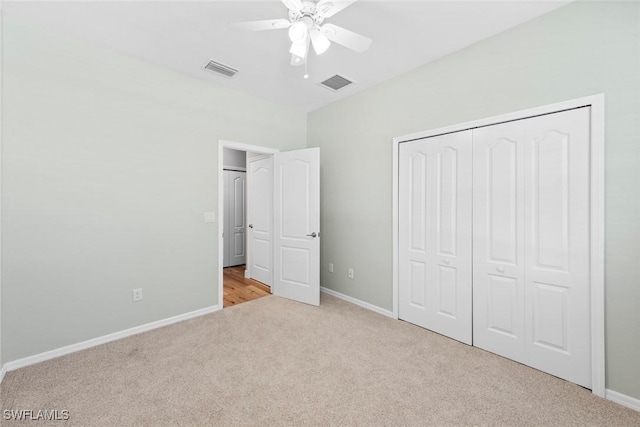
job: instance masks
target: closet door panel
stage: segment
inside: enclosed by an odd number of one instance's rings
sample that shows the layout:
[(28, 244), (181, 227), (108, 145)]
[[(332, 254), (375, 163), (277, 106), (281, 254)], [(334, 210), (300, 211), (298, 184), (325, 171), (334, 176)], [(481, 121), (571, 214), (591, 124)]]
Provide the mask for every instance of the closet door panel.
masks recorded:
[[(409, 294), (409, 305), (417, 310), (424, 311), (426, 308), (426, 301), (425, 284), (427, 279), (426, 264), (425, 262), (411, 260), (409, 262), (410, 266), (409, 287), (410, 285)], [(408, 309), (405, 315), (409, 315)]]
[(471, 344), (471, 193), (472, 179), (471, 132), (467, 131), (402, 144), (400, 148), (400, 191), (399, 195), (400, 223), (399, 243), (400, 271), (399, 316), (403, 319), (466, 343)]
[(231, 213), (229, 226), (233, 241), (229, 256), (231, 265), (241, 265), (246, 263), (246, 241), (245, 237), (246, 223), (246, 210), (245, 212), (246, 201), (245, 188), (246, 176), (246, 172), (232, 172), (232, 179), (230, 188), (231, 196)]
[(457, 190), (458, 164), (459, 160), (458, 151), (449, 145), (442, 148), (436, 155), (437, 163), (436, 214), (437, 212), (436, 223), (438, 238), (437, 254), (443, 256), (456, 256), (457, 230), (458, 217), (457, 202)]
[[(519, 309), (521, 305), (518, 297), (522, 292), (519, 288), (519, 283), (517, 278), (488, 274), (486, 278), (486, 323), (485, 327), (487, 331), (497, 334), (500, 337), (505, 337), (516, 341), (521, 340), (522, 328)], [(481, 347), (482, 341), (479, 337), (477, 346)], [(474, 324), (475, 328), (479, 330), (479, 325)]]
[[(443, 329), (454, 328), (453, 323), (467, 316), (462, 310), (467, 310), (466, 304), (460, 304), (458, 300), (458, 288), (464, 280), (464, 270), (470, 259), (460, 259), (458, 252), (458, 243), (461, 239), (460, 232), (465, 230), (459, 230), (459, 225), (468, 220), (467, 216), (471, 213), (465, 210), (467, 201), (462, 201), (462, 205), (458, 207), (459, 190), (460, 167), (465, 165), (460, 165), (461, 159), (466, 153), (460, 154), (460, 150), (464, 150), (468, 147), (458, 147), (467, 134), (440, 137), (438, 141), (433, 141), (435, 152), (436, 168), (435, 209), (435, 227), (436, 239), (434, 275), (435, 280), (434, 311), (438, 318), (436, 323), (441, 323)], [(458, 271), (462, 269), (462, 280), (458, 281)]]
[(474, 345), (521, 362), (524, 358), (525, 336), (524, 273), (524, 128), (522, 122), (512, 122), (473, 130), (474, 169), (473, 212), (474, 235), (473, 240), (473, 283), (473, 307)]
[(429, 143), (433, 151), (435, 178), (432, 193), (434, 206), (431, 227), (435, 233), (431, 249), (433, 254), (432, 275), (435, 284), (432, 286), (433, 316), (432, 330), (468, 344), (472, 343), (472, 179), (472, 131), (465, 131), (439, 136)]
[(431, 280), (431, 258), (426, 243), (432, 241), (431, 231), (429, 227), (431, 220), (431, 214), (428, 208), (431, 204), (429, 188), (432, 186), (431, 167), (427, 164), (432, 162), (431, 155), (426, 144), (421, 141), (408, 143), (402, 144), (400, 151), (400, 181), (399, 204), (401, 216), (399, 233), (400, 261), (399, 281), (400, 285), (399, 300), (399, 315), (402, 319), (423, 327), (427, 327), (430, 314), (430, 305), (428, 284)]
[(528, 363), (532, 366), (586, 387), (591, 387), (590, 298), (589, 267), (589, 240), (590, 236), (589, 217), (590, 206), (589, 197), (589, 107), (533, 118), (525, 121), (526, 147), (526, 214), (525, 253), (527, 344)]

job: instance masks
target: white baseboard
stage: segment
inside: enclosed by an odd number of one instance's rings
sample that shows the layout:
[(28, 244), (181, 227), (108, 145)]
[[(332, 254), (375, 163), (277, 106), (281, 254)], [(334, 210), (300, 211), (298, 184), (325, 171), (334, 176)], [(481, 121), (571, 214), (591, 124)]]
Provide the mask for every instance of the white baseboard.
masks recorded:
[(640, 412), (640, 400), (623, 394), (612, 390), (607, 389), (605, 393), (606, 399), (612, 401), (621, 405)]
[(0, 384), (1, 384), (4, 377), (7, 371), (6, 366), (7, 365), (2, 365), (0, 369)]
[(215, 312), (220, 310), (219, 304), (210, 307), (178, 315), (110, 334), (67, 346), (8, 362), (4, 364), (0, 373), (0, 382), (6, 372), (8, 372), (55, 358), (73, 353), (120, 339), (135, 335), (179, 322)]
[(366, 309), (373, 311), (377, 313), (388, 317), (395, 318), (392, 311), (387, 310), (363, 301), (357, 299), (338, 292), (321, 286), (321, 292), (328, 294)]

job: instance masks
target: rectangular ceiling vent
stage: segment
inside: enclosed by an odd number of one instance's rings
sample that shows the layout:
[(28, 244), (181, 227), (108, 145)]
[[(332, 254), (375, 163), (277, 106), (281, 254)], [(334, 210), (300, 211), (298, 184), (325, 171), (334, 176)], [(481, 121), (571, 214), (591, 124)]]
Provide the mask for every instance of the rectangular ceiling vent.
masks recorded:
[(338, 91), (348, 85), (352, 84), (354, 82), (342, 76), (337, 74), (333, 76), (320, 83), (321, 85), (334, 91)]
[(233, 77), (238, 71), (238, 70), (217, 62), (211, 60), (205, 65), (204, 69), (223, 75), (227, 77)]

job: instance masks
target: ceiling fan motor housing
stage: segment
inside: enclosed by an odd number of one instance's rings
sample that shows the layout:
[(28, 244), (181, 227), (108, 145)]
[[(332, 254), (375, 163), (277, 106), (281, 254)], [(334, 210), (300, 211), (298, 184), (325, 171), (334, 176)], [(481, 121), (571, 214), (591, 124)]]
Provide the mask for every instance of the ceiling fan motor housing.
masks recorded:
[[(306, 2), (302, 2), (302, 7), (299, 11), (291, 8), (289, 10), (289, 20), (293, 23), (309, 18), (307, 26), (310, 30), (314, 25), (321, 25), (325, 18), (324, 16), (324, 12), (320, 10), (316, 7), (316, 3), (308, 1), (304, 1)], [(327, 11), (330, 10), (333, 4), (331, 3), (325, 3), (322, 9)]]

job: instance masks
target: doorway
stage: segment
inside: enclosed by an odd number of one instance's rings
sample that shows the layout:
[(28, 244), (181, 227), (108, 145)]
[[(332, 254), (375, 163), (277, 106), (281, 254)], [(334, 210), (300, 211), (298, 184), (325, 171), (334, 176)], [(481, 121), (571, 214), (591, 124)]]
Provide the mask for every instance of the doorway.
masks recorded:
[(320, 304), (320, 152), (319, 147), (288, 151), (281, 153), (276, 149), (220, 140), (218, 152), (218, 251), (218, 302), (224, 306), (224, 228), (225, 223), (224, 182), (224, 150), (229, 149), (244, 152), (246, 159), (246, 195), (247, 205), (246, 258), (245, 279), (254, 278), (269, 285), (274, 295), (317, 306)]
[(225, 148), (223, 152), (224, 178), (223, 186), (224, 214), (220, 220), (223, 225), (223, 272), (223, 283), (224, 293), (223, 308), (228, 307), (269, 295), (271, 291), (268, 280), (261, 280), (253, 275), (253, 279), (246, 277), (245, 272), (247, 268), (247, 213), (246, 209), (247, 203), (246, 191), (247, 152)]
[(269, 156), (279, 150), (227, 141), (220, 141), (218, 156), (218, 207), (219, 229), (219, 273), (219, 287), (218, 302), (225, 308), (266, 296), (272, 293), (269, 281), (263, 283), (252, 279), (247, 270), (247, 265), (252, 258), (251, 248), (247, 240), (247, 218), (246, 205), (249, 188), (246, 184), (247, 158), (264, 155)]

